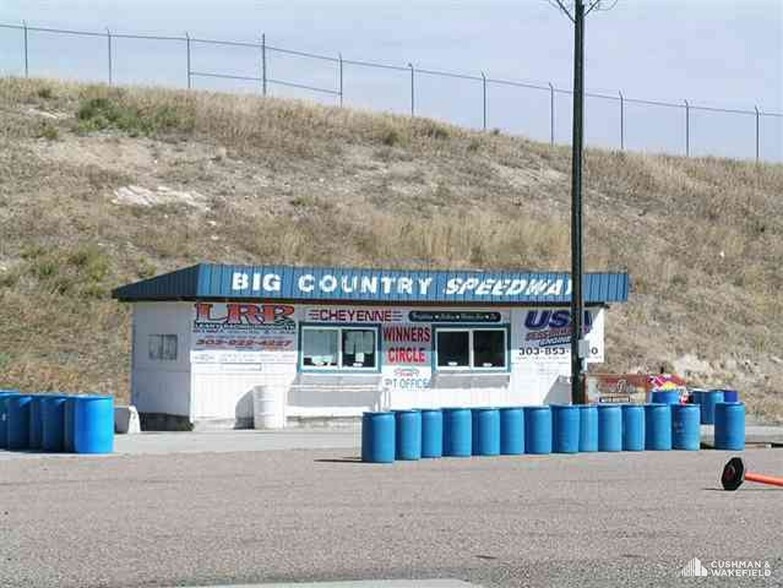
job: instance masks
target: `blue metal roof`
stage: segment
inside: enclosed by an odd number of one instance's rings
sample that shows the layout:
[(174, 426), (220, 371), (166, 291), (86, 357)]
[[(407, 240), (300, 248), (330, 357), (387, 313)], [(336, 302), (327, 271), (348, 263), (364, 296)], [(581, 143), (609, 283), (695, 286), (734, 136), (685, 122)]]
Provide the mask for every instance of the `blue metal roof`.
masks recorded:
[[(460, 303), (502, 305), (526, 303), (570, 303), (571, 284), (569, 272), (547, 272), (436, 270), (392, 270), (331, 267), (256, 266), (200, 264), (120, 287), (113, 291), (112, 297), (126, 302), (207, 299), (276, 299), (294, 301), (337, 301), (398, 303)], [(584, 290), (585, 303), (627, 302), (629, 291), (629, 278), (626, 272), (585, 273)]]

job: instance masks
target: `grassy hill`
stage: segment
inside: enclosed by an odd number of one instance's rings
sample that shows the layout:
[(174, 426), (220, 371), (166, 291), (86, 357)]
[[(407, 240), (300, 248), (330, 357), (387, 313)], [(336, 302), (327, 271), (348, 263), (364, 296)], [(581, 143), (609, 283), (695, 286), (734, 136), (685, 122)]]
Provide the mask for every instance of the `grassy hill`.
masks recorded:
[[(108, 298), (111, 287), (199, 261), (455, 268), (569, 269), (570, 150), (494, 133), (478, 133), (431, 121), (252, 97), (152, 89), (116, 89), (39, 80), (2, 79), (0, 91), (0, 387), (101, 390), (128, 396), (130, 331), (128, 308)], [(628, 269), (634, 282), (630, 303), (610, 309), (607, 325), (607, 370), (653, 370), (665, 364), (697, 383), (740, 387), (755, 413), (768, 420), (783, 420), (783, 166), (587, 150), (585, 174), (586, 264), (589, 270)]]

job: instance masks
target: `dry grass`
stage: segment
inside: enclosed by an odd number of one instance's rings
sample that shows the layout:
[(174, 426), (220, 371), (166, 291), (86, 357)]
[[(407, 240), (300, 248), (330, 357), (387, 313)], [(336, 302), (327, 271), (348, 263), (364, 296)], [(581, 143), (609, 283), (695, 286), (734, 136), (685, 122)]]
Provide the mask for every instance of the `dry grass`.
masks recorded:
[[(477, 133), (432, 121), (315, 106), (299, 102), (209, 93), (74, 85), (45, 80), (0, 80), (0, 311), (0, 384), (37, 388), (100, 389), (127, 394), (129, 329), (127, 309), (106, 298), (112, 286), (200, 260), (373, 266), (567, 269), (569, 265), (569, 151), (512, 137)], [(590, 150), (586, 157), (586, 260), (589, 270), (628, 268), (635, 284), (630, 303), (610, 310), (608, 334), (608, 370), (654, 369), (667, 361), (699, 382), (740, 386), (756, 413), (771, 419), (783, 419), (783, 296), (783, 272), (778, 268), (783, 255), (783, 167), (714, 159), (692, 159)], [(116, 203), (115, 189), (130, 185), (197, 193), (203, 205), (170, 200), (150, 207)], [(687, 362), (689, 355), (704, 361), (698, 370)]]

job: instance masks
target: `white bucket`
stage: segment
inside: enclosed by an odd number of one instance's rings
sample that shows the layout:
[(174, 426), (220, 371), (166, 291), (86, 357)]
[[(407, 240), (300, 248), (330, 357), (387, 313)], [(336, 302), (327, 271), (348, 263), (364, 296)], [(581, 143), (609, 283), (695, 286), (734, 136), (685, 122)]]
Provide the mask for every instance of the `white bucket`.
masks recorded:
[(135, 434), (140, 432), (140, 419), (136, 407), (132, 405), (128, 406), (115, 406), (115, 433), (120, 434)]
[(285, 427), (285, 387), (277, 385), (264, 385), (253, 388), (253, 417), (255, 429), (279, 429)]

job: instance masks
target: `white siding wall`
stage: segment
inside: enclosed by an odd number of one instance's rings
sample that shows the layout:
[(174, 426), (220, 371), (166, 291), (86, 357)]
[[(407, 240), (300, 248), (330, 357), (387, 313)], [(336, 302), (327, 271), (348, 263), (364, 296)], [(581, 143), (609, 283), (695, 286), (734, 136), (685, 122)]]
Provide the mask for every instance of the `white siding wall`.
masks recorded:
[(253, 413), (252, 394), (254, 387), (268, 384), (289, 385), (296, 376), (296, 364), (287, 365), (273, 364), (193, 364), (193, 417), (194, 421), (214, 419), (252, 419)]
[[(133, 304), (133, 353), (131, 386), (132, 390), (132, 402), (140, 412), (151, 413), (163, 413), (190, 417), (191, 376), (190, 371), (190, 319), (191, 307), (190, 303), (170, 302), (144, 302)], [(177, 358), (174, 362), (149, 359), (149, 335), (177, 335)]]
[[(532, 405), (570, 401), (570, 389), (564, 378), (570, 374), (570, 362), (566, 356), (532, 361), (521, 356), (523, 326), (528, 309), (485, 309), (501, 313), (503, 325), (510, 325), (510, 371), (496, 373), (445, 375), (431, 369), (429, 355), (425, 364), (406, 366), (386, 365), (384, 354), (388, 347), (398, 343), (378, 341), (382, 372), (358, 375), (347, 373), (321, 376), (312, 372), (305, 374), (298, 372), (298, 338), (293, 332), (268, 334), (268, 339), (289, 341), (285, 351), (250, 351), (223, 347), (214, 351), (203, 344), (199, 347), (194, 332), (194, 303), (189, 302), (135, 303), (132, 382), (133, 400), (140, 412), (161, 413), (186, 416), (193, 422), (209, 420), (250, 420), (253, 415), (252, 394), (255, 387), (268, 384), (281, 385), (288, 390), (287, 416), (325, 417), (360, 413), (369, 408)], [(148, 338), (155, 334), (177, 334), (178, 354), (176, 361), (150, 360)], [(303, 322), (314, 323), (314, 307), (298, 305), (290, 318), (296, 321), (296, 334)], [(395, 324), (406, 324), (409, 308), (395, 307)], [(433, 347), (436, 328), (431, 329), (431, 340), (419, 346)], [(603, 316), (601, 312), (600, 327), (595, 333), (603, 341)], [(215, 317), (226, 310), (216, 306)]]

